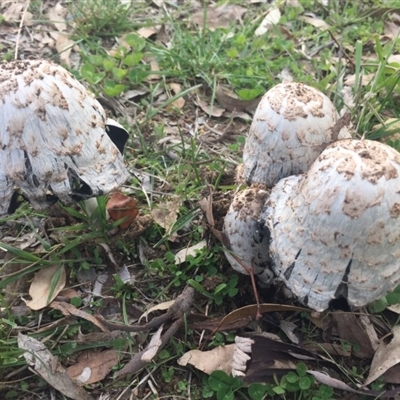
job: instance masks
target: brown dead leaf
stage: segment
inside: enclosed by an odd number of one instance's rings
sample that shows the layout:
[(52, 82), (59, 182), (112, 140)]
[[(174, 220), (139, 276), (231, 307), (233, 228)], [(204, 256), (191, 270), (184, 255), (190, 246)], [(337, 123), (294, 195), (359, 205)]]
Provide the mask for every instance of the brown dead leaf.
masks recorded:
[(139, 212), (136, 200), (132, 198), (127, 196), (120, 192), (114, 192), (109, 199), (107, 203), (106, 209), (110, 217), (113, 221), (117, 221), (123, 218), (125, 220), (118, 226), (123, 229), (127, 229), (134, 221), (138, 215)]
[[(53, 265), (55, 266), (46, 267), (41, 269), (35, 274), (29, 290), (29, 294), (32, 299), (26, 302), (26, 305), (33, 310), (39, 310), (47, 306), (59, 293), (64, 288), (66, 281), (66, 273), (63, 265)], [(53, 278), (58, 280), (53, 282)], [(58, 279), (57, 279), (56, 274), (58, 274)], [(55, 284), (54, 288), (51, 286)]]
[(331, 28), (331, 26), (322, 19), (317, 17), (304, 16), (300, 16), (300, 19), (309, 24), (319, 29), (323, 30), (327, 30)]
[(87, 334), (82, 334), (82, 333), (79, 328), (79, 330), (77, 338), (77, 343), (82, 344), (87, 344), (85, 345), (103, 342), (111, 342), (117, 339), (124, 338), (126, 335), (126, 333), (122, 331), (116, 330), (107, 333), (103, 332), (91, 332)]
[(204, 25), (204, 10), (202, 9), (194, 13), (191, 17), (192, 22), (193, 22), (201, 28), (205, 25), (205, 26), (212, 31), (219, 28), (228, 28), (233, 22), (240, 21), (243, 15), (246, 13), (247, 9), (243, 7), (237, 5), (229, 4), (225, 4), (218, 7), (212, 5), (207, 8), (206, 17), (206, 21)]
[(88, 394), (84, 389), (79, 386), (67, 375), (65, 370), (62, 366), (46, 347), (43, 343), (34, 338), (18, 333), (18, 348), (25, 350), (24, 356), (28, 365), (34, 367), (36, 373), (40, 375), (51, 387), (60, 392), (70, 399), (79, 400), (93, 400), (93, 397)]
[(278, 24), (281, 17), (281, 13), (278, 7), (270, 7), (262, 21), (258, 27), (254, 32), (255, 36), (261, 36), (265, 34), (271, 27)]
[(67, 9), (59, 2), (54, 6), (50, 7), (47, 12), (47, 17), (51, 23), (55, 26), (58, 31), (63, 32), (67, 30), (67, 25), (65, 21), (65, 18), (67, 14)]
[(384, 36), (388, 38), (393, 39), (398, 37), (400, 32), (400, 28), (399, 24), (392, 21), (385, 20), (384, 23)]
[(214, 371), (221, 370), (230, 375), (232, 368), (232, 363), (233, 353), (235, 346), (233, 343), (228, 345), (215, 347), (214, 349), (207, 351), (196, 350), (192, 350), (187, 352), (181, 357), (177, 361), (179, 365), (184, 366), (188, 364), (192, 365), (199, 370), (209, 375)]
[(347, 357), (351, 357), (352, 356), (351, 351), (351, 349), (345, 347), (340, 344), (332, 343), (307, 343), (302, 346), (307, 350), (308, 350), (317, 354), (323, 354), (321, 355), (329, 354), (333, 356)]
[(33, 16), (30, 12), (25, 10), (25, 13), (24, 11), (26, 2), (9, 2), (11, 3), (7, 10), (2, 14), (5, 21), (11, 23), (20, 22), (22, 17), (24, 18), (23, 24), (27, 26), (31, 26), (34, 22), (32, 20)]
[(72, 48), (73, 47), (75, 43), (69, 38), (68, 34), (64, 32), (53, 31), (49, 33), (54, 40), (55, 40), (55, 45), (56, 49), (59, 54), (60, 60), (69, 66), (71, 65), (70, 55)]
[(226, 110), (215, 105), (216, 104), (211, 105), (209, 104), (204, 100), (197, 96), (195, 103), (196, 104), (205, 112), (210, 116), (217, 117), (221, 117), (225, 111)]
[(392, 367), (396, 365), (400, 362), (400, 326), (395, 326), (392, 330), (393, 337), (389, 343), (382, 341), (375, 353), (373, 357), (368, 377), (365, 382), (365, 385), (368, 385), (373, 382), (388, 370)]
[(66, 373), (79, 384), (83, 385), (96, 383), (104, 379), (109, 374), (113, 367), (117, 365), (119, 359), (117, 353), (114, 349), (104, 350), (105, 351), (88, 350), (81, 352), (78, 357), (77, 363), (67, 368)]
[(145, 312), (141, 315), (138, 322), (141, 322), (142, 318), (144, 318), (147, 320), (148, 315), (153, 312), (156, 311), (164, 311), (169, 309), (175, 302), (175, 300), (171, 300), (169, 301), (163, 302), (151, 307)]
[[(373, 73), (369, 74), (361, 75), (360, 74), (361, 80), (360, 82), (362, 86), (365, 86), (371, 83), (371, 81), (375, 78), (375, 74)], [(355, 74), (347, 76), (344, 82), (345, 85), (353, 87), (355, 83)]]
[(332, 323), (336, 330), (339, 338), (348, 342), (353, 345), (357, 345), (357, 352), (352, 345), (352, 352), (355, 357), (362, 358), (372, 358), (375, 352), (372, 344), (372, 340), (367, 333), (365, 323), (362, 323), (359, 316), (351, 313), (339, 312), (341, 313), (332, 313)]
[(136, 31), (137, 35), (144, 38), (148, 38), (158, 33), (159, 30), (152, 27), (143, 27), (139, 29)]
[(173, 227), (177, 220), (179, 209), (182, 203), (182, 200), (180, 196), (172, 196), (169, 200), (159, 204), (151, 211), (151, 215), (156, 223), (165, 229), (166, 233), (170, 233)]
[(99, 328), (102, 332), (109, 333), (109, 330), (94, 316), (76, 308), (76, 307), (71, 304), (64, 302), (53, 301), (49, 306), (54, 309), (59, 310), (64, 316), (68, 317), (72, 316), (84, 319), (92, 323)]
[(162, 324), (158, 329), (153, 335), (149, 343), (144, 351), (141, 356), (141, 361), (147, 363), (152, 361), (156, 356), (160, 350), (163, 343), (161, 338), (163, 333), (164, 327)]
[[(185, 100), (183, 97), (179, 97), (168, 105), (167, 108), (168, 111), (174, 111), (172, 110), (177, 109), (179, 110), (183, 108), (185, 104)], [(169, 86), (174, 95), (178, 95), (181, 91), (182, 89), (180, 84), (176, 83), (171, 83)]]
[(261, 99), (261, 97), (251, 100), (242, 100), (233, 92), (226, 86), (218, 85), (216, 92), (216, 97), (219, 104), (227, 110), (232, 112), (235, 111), (239, 112), (244, 111), (254, 111), (257, 107)]
[(175, 254), (175, 264), (178, 265), (186, 261), (187, 256), (191, 255), (195, 256), (197, 251), (202, 249), (206, 247), (207, 246), (207, 242), (205, 239), (194, 245), (182, 249)]
[(226, 238), (222, 230), (215, 229), (215, 223), (213, 211), (213, 195), (214, 193), (212, 188), (210, 186), (210, 191), (209, 195), (203, 198), (199, 201), (199, 205), (204, 214), (210, 229), (216, 238), (225, 246), (229, 246), (229, 243)]
[(376, 392), (368, 391), (369, 390), (363, 391), (354, 389), (345, 383), (335, 378), (330, 377), (328, 374), (319, 371), (315, 371), (309, 370), (306, 372), (312, 375), (321, 383), (327, 386), (340, 390), (348, 391), (354, 393), (374, 397), (378, 396)]
[[(224, 330), (224, 327), (233, 323), (236, 321), (241, 320), (248, 318), (254, 318), (258, 310), (258, 306), (255, 304), (251, 305), (245, 306), (228, 313), (220, 322), (219, 330)], [(299, 312), (306, 311), (310, 311), (306, 308), (286, 305), (278, 304), (274, 304), (264, 303), (260, 305), (259, 310), (261, 314), (271, 312), (295, 311)]]
[[(311, 361), (315, 360), (316, 355), (293, 344), (288, 344), (281, 341), (273, 339), (262, 334), (255, 334), (248, 338), (235, 337), (235, 342), (236, 346), (250, 357), (251, 361), (247, 361), (245, 358), (241, 358), (243, 365), (235, 359), (235, 376), (242, 375), (242, 380), (247, 384), (255, 382), (272, 382), (275, 375), (279, 377), (286, 374), (290, 371), (296, 369), (296, 363), (300, 360), (304, 361), (307, 360)], [(251, 344), (250, 349), (247, 344), (238, 338), (243, 339), (247, 339)], [(241, 372), (238, 375), (237, 370)]]
[(338, 138), (340, 132), (344, 127), (348, 127), (350, 123), (352, 117), (350, 112), (346, 112), (342, 117), (338, 119), (334, 126), (331, 128), (332, 136), (332, 141), (336, 141)]

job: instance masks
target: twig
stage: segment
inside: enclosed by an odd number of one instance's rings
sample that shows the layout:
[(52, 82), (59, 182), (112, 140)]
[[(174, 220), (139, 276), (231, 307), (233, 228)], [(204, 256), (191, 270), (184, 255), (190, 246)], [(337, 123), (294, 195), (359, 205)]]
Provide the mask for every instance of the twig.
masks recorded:
[(24, 8), (21, 19), (20, 24), (18, 30), (16, 41), (16, 46), (15, 50), (14, 59), (16, 60), (18, 56), (18, 51), (21, 33), (25, 18), (26, 14), (30, 4), (30, 0), (27, 0), (25, 3)]

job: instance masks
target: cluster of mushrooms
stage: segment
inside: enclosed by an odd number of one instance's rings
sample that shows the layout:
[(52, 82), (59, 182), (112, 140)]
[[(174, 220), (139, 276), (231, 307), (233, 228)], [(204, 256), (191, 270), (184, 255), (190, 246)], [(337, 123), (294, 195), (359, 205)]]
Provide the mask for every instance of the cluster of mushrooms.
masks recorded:
[(252, 272), (263, 280), (277, 279), (285, 284), (301, 303), (317, 311), (327, 310), (335, 300), (345, 299), (350, 307), (361, 307), (383, 296), (400, 284), (400, 154), (389, 146), (375, 141), (352, 139), (346, 127), (337, 132), (338, 113), (329, 99), (318, 90), (300, 83), (282, 83), (272, 88), (262, 99), (255, 113), (243, 154), (245, 180), (249, 187), (237, 193), (225, 218), (224, 231), (229, 243), (226, 255), (233, 268), (242, 273)]
[(129, 135), (123, 127), (111, 119), (107, 119), (104, 109), (91, 93), (66, 70), (60, 66), (44, 60), (9, 61), (0, 65), (0, 215), (15, 211), (16, 205), (17, 188), (21, 189), (22, 194), (29, 200), (34, 208), (40, 211), (59, 200), (67, 204), (108, 193), (123, 184), (129, 176), (124, 164), (122, 152)]
[[(345, 127), (337, 131), (338, 113), (329, 99), (316, 89), (299, 83), (281, 83), (265, 94), (256, 111), (244, 149), (244, 175), (248, 188), (237, 193), (225, 218), (224, 231), (229, 243), (226, 255), (233, 268), (243, 273), (254, 273), (265, 281), (280, 279), (302, 303), (318, 311), (326, 310), (334, 299), (345, 299), (350, 306), (359, 307), (379, 298), (400, 284), (400, 154), (382, 143), (353, 139)], [(43, 59), (0, 63), (0, 215), (15, 211), (17, 187), (36, 209), (41, 210), (59, 200), (67, 204), (108, 193), (122, 185), (129, 177), (121, 154), (129, 135), (121, 125), (107, 118), (101, 104), (64, 68)]]

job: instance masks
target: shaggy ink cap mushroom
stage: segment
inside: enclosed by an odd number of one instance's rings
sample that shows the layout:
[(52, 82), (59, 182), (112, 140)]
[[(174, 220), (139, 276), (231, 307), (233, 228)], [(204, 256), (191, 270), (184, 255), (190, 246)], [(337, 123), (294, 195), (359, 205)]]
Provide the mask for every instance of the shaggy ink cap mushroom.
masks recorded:
[(337, 135), (333, 129), (339, 117), (336, 109), (328, 97), (315, 88), (299, 83), (290, 82), (278, 84), (269, 90), (262, 98), (256, 110), (244, 148), (243, 158), (245, 179), (248, 185), (255, 184), (261, 184), (271, 187), (281, 179), (288, 176), (306, 172), (313, 162), (319, 156), (326, 146), (337, 139), (350, 138), (350, 134), (344, 126)]
[(237, 271), (244, 274), (248, 274), (243, 265), (249, 268), (253, 268), (254, 274), (261, 274), (261, 279), (267, 283), (270, 279), (272, 274), (269, 269), (270, 264), (269, 247), (270, 236), (267, 228), (259, 225), (258, 220), (261, 212), (268, 197), (267, 191), (257, 187), (251, 187), (238, 192), (235, 196), (225, 217), (223, 231), (228, 243), (229, 250), (224, 250), (227, 259), (233, 268)]
[(302, 303), (317, 311), (323, 311), (329, 307), (333, 299), (345, 299), (350, 307), (361, 307), (383, 296), (400, 284), (400, 154), (391, 147), (375, 141), (345, 139), (332, 144), (323, 151), (305, 175), (283, 178), (272, 190), (261, 216), (271, 233), (270, 248), (274, 271)]
[(14, 196), (15, 186), (20, 188), (36, 210), (44, 209), (59, 199), (66, 204), (105, 194), (117, 188), (127, 180), (128, 174), (123, 162), (122, 151), (128, 135), (122, 126), (111, 120), (106, 120), (105, 111), (92, 94), (62, 67), (44, 60), (9, 61), (0, 65), (0, 215), (8, 212)]

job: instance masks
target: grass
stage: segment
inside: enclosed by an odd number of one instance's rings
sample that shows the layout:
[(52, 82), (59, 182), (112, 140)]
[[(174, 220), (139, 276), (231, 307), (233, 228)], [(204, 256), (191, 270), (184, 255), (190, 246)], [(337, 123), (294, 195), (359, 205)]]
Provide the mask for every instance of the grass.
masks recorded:
[[(174, 195), (181, 199), (176, 221), (169, 231), (154, 223), (137, 238), (116, 230), (116, 225), (105, 220), (106, 198), (99, 198), (99, 209), (93, 216), (88, 214), (83, 204), (72, 207), (61, 207), (59, 216), (33, 212), (26, 203), (12, 216), (0, 218), (1, 232), (14, 239), (34, 231), (37, 243), (23, 250), (16, 240), (2, 241), (1, 248), (8, 252), (2, 263), (0, 287), (3, 312), (0, 319), (0, 381), (13, 383), (0, 384), (6, 398), (32, 398), (46, 388), (45, 382), (31, 375), (24, 366), (16, 341), (16, 326), (31, 329), (36, 338), (45, 340), (54, 353), (66, 363), (82, 349), (110, 347), (118, 350), (120, 358), (115, 371), (122, 368), (137, 349), (139, 341), (128, 335), (84, 345), (77, 341), (77, 331), (93, 334), (93, 326), (82, 319), (69, 320), (58, 311), (46, 310), (18, 316), (11, 311), (9, 285), (32, 279), (34, 271), (56, 263), (64, 264), (68, 269), (70, 287), (80, 288), (82, 277), (112, 271), (108, 284), (109, 296), (90, 297), (85, 310), (99, 311), (109, 306), (110, 298), (115, 300), (126, 322), (129, 318), (129, 306), (134, 305), (142, 309), (146, 304), (174, 299), (188, 282), (197, 290), (195, 309), (213, 316), (222, 316), (239, 307), (252, 302), (246, 278), (232, 273), (219, 246), (215, 244), (189, 257), (186, 263), (175, 265), (174, 255), (178, 249), (198, 243), (208, 233), (197, 204), (209, 185), (227, 195), (234, 186), (233, 169), (240, 162), (244, 136), (249, 123), (227, 117), (211, 118), (194, 105), (198, 95), (217, 107), (217, 88), (226, 84), (242, 101), (256, 99), (280, 80), (280, 75), (286, 69), (295, 80), (315, 86), (328, 95), (339, 109), (344, 107), (343, 88), (348, 77), (355, 75), (351, 90), (353, 102), (349, 110), (355, 136), (379, 139), (399, 130), (400, 62), (389, 58), (400, 51), (400, 39), (383, 37), (388, 10), (379, 1), (357, 2), (331, 2), (325, 7), (317, 1), (303, 1), (298, 8), (278, 3), (281, 14), (279, 26), (272, 26), (266, 35), (255, 37), (255, 32), (271, 5), (262, 3), (248, 7), (241, 21), (231, 20), (232, 24), (212, 30), (191, 20), (193, 13), (187, 5), (161, 8), (142, 2), (124, 4), (119, 1), (88, 0), (69, 4), (71, 38), (78, 44), (82, 62), (71, 71), (98, 96), (122, 104), (123, 110), (119, 119), (132, 133), (126, 152), (127, 161), (134, 174), (128, 190), (137, 197), (142, 213), (146, 214)], [(173, 339), (146, 370), (150, 377), (139, 385), (142, 375), (116, 380), (110, 374), (97, 392), (111, 393), (132, 384), (142, 390), (143, 398), (157, 398), (156, 392), (164, 396), (222, 399), (319, 399), (338, 398), (343, 394), (304, 376), (303, 367), (265, 386), (242, 387), (239, 380), (223, 376), (210, 376), (177, 366), (176, 361), (187, 350), (197, 347), (201, 333), (186, 327), (182, 334)], [(227, 143), (201, 141), (205, 121), (221, 133), (226, 129), (235, 138)], [(136, 283), (132, 286), (119, 276), (103, 244), (108, 246), (118, 266), (128, 265)], [(311, 338), (322, 334), (304, 315), (296, 320)], [(207, 340), (207, 347), (232, 342), (233, 334), (218, 333)], [(156, 26), (155, 33), (146, 39), (136, 33), (139, 28)], [(360, 363), (355, 360), (353, 368), (345, 371), (359, 383)], [(31, 3), (31, 13), (39, 12), (42, 20), (43, 5), (36, 1)], [(319, 28), (316, 19), (306, 20), (312, 12), (329, 28)], [(202, 14), (208, 18), (213, 11), (206, 1)], [(179, 93), (171, 93), (170, 83), (182, 85)], [(38, 318), (47, 329), (35, 332)], [(400, 151), (400, 141), (393, 137), (391, 144)], [(133, 90), (140, 92), (129, 99), (123, 95)], [(179, 99), (186, 100), (183, 108), (175, 107)], [(1, 49), (3, 59), (9, 58), (8, 49)], [(25, 296), (28, 286), (17, 293)], [(17, 303), (19, 297), (14, 295), (10, 297)], [(81, 305), (78, 295), (73, 301)], [(384, 307), (373, 309), (380, 313)]]

